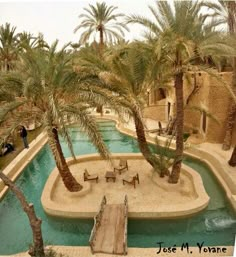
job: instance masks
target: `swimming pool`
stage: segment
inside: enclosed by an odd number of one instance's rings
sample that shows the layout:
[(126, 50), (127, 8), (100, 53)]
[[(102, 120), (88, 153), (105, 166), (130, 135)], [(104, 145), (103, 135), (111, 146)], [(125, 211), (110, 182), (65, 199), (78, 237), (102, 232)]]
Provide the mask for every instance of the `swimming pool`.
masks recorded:
[[(184, 242), (189, 242), (189, 245), (196, 245), (196, 242), (205, 242), (205, 245), (233, 245), (236, 231), (236, 216), (228, 204), (223, 191), (216, 180), (212, 175), (208, 167), (202, 162), (186, 157), (184, 162), (199, 172), (202, 177), (207, 192), (211, 198), (208, 208), (199, 214), (189, 218), (174, 220), (135, 220), (129, 219), (128, 228), (128, 247), (157, 247), (156, 242), (163, 241), (167, 247), (174, 244), (180, 245)], [(16, 183), (23, 191), (29, 201), (34, 203), (37, 215), (43, 219), (42, 227), (45, 244), (80, 246), (88, 245), (88, 241), (93, 224), (93, 220), (61, 219), (49, 217), (44, 213), (40, 200), (42, 191), (49, 174), (54, 169), (55, 163), (47, 144), (37, 155), (24, 171)], [(29, 223), (18, 202), (10, 191), (0, 203), (0, 255), (11, 254), (27, 250), (32, 238)], [(99, 125), (105, 141), (111, 152), (139, 152), (137, 141), (133, 138), (126, 135), (122, 134), (116, 130), (114, 122), (100, 122)], [(77, 127), (72, 127), (70, 131), (76, 155), (95, 153), (96, 151), (95, 147), (88, 141), (86, 136), (79, 132)], [(62, 141), (63, 150), (66, 157), (70, 156), (69, 150), (64, 141)]]

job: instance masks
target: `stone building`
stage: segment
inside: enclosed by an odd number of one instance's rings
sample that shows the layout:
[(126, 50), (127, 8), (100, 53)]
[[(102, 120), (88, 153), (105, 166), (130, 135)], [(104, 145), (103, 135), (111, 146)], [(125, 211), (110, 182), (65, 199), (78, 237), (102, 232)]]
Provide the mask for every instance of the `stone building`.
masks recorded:
[[(213, 143), (222, 143), (224, 138), (227, 115), (230, 101), (231, 101), (230, 95), (225, 85), (216, 78), (204, 72), (198, 72), (194, 73), (188, 73), (184, 78), (184, 89), (185, 111), (185, 132), (191, 132), (201, 137), (202, 141), (207, 141)], [(165, 123), (168, 123), (169, 118), (174, 116), (175, 108), (175, 103), (174, 84), (172, 84), (168, 90), (165, 90), (165, 94), (161, 93), (159, 89), (148, 91), (148, 105), (143, 109), (144, 117), (158, 120)], [(231, 84), (232, 72), (223, 72), (219, 74), (221, 79), (229, 85)], [(236, 143), (236, 125), (233, 132), (233, 143)], [(206, 111), (199, 112), (199, 108)]]

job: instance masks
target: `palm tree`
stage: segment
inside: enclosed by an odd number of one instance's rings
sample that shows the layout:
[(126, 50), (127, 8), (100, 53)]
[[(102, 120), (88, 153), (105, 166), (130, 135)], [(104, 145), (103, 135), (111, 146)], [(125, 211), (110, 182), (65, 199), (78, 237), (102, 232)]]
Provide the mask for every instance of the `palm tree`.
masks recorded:
[(160, 62), (158, 66), (150, 66), (153, 54), (153, 49), (148, 45), (137, 43), (132, 43), (134, 44), (114, 47), (107, 51), (102, 60), (91, 52), (81, 53), (80, 56), (79, 62), (82, 68), (98, 75), (101, 80), (105, 83), (104, 87), (116, 94), (116, 99), (119, 105), (125, 107), (125, 110), (133, 117), (139, 146), (140, 150), (145, 158), (154, 168), (160, 172), (162, 172), (159, 168), (158, 158), (150, 150), (146, 139), (145, 130), (142, 117), (142, 109), (145, 103), (146, 89), (151, 87), (153, 83), (152, 79), (153, 73), (157, 74), (160, 69)]
[(81, 45), (88, 42), (91, 37), (96, 35), (97, 31), (99, 34), (99, 41), (100, 53), (101, 55), (104, 45), (104, 41), (111, 42), (114, 40), (118, 40), (124, 37), (124, 33), (123, 29), (128, 30), (127, 26), (123, 23), (116, 21), (125, 15), (120, 13), (115, 13), (118, 7), (111, 6), (107, 6), (105, 2), (99, 3), (97, 1), (96, 6), (90, 4), (88, 8), (84, 8), (85, 13), (78, 16), (83, 19), (80, 24), (75, 28), (74, 33), (81, 29), (86, 30), (82, 34), (80, 40)]
[(30, 256), (39, 257), (44, 257), (45, 255), (44, 250), (44, 246), (41, 227), (42, 220), (36, 216), (33, 204), (31, 203), (29, 204), (26, 199), (24, 195), (18, 187), (4, 174), (0, 171), (0, 179), (2, 179), (3, 183), (10, 188), (10, 189), (15, 195), (20, 202), (23, 210), (27, 215), (29, 220), (32, 231), (33, 237), (33, 244), (30, 248), (29, 252)]
[(198, 1), (175, 1), (173, 7), (166, 1), (156, 1), (156, 7), (149, 6), (150, 11), (154, 17), (154, 21), (135, 15), (131, 15), (127, 20), (128, 23), (137, 23), (146, 27), (149, 31), (147, 34), (149, 38), (156, 41), (156, 43), (161, 51), (165, 51), (167, 59), (167, 64), (173, 75), (176, 101), (176, 155), (169, 181), (171, 183), (178, 183), (183, 156), (183, 135), (184, 113), (183, 82), (184, 75), (188, 70), (192, 70), (201, 69), (207, 70), (202, 65), (205, 61), (205, 56), (223, 55), (225, 50), (229, 50), (217, 36), (217, 32), (212, 31), (212, 27), (216, 24), (212, 23), (204, 25), (207, 15), (200, 15), (201, 5)]
[(49, 49), (49, 45), (47, 43), (44, 39), (44, 35), (42, 33), (38, 33), (38, 37), (37, 35), (34, 45), (35, 48), (45, 49)]
[(25, 31), (23, 32), (18, 34), (17, 40), (17, 44), (18, 44), (20, 50), (22, 50), (26, 47), (27, 48), (33, 48), (35, 47), (37, 42), (37, 38), (32, 35), (32, 34)]
[[(22, 112), (10, 111), (14, 118), (14, 128), (25, 119), (32, 119), (32, 117), (42, 123), (47, 132), (49, 145), (51, 149), (56, 162), (57, 167), (65, 186), (68, 190), (73, 192), (81, 190), (82, 186), (77, 182), (70, 171), (63, 154), (59, 140), (58, 131), (60, 131), (62, 135), (66, 140), (74, 158), (75, 158), (69, 134), (66, 127), (66, 117), (72, 118), (79, 123), (80, 127), (85, 131), (98, 150), (104, 158), (108, 158), (108, 152), (98, 131), (95, 119), (88, 115), (88, 101), (96, 101), (96, 93), (88, 90), (82, 90), (86, 86), (79, 85), (78, 81), (79, 77), (73, 70), (71, 63), (71, 55), (67, 54), (64, 47), (58, 52), (56, 51), (57, 41), (47, 51), (40, 48), (32, 49), (27, 49), (27, 51), (21, 54), (21, 61), (19, 64), (18, 71), (12, 72), (6, 76), (7, 83), (11, 83), (21, 87), (23, 94), (23, 100), (19, 101), (19, 105), (26, 105)], [(7, 118), (7, 112), (5, 111), (0, 119)], [(14, 105), (10, 104), (9, 107), (10, 110), (14, 109)], [(5, 110), (9, 109), (6, 106)]]
[(0, 56), (1, 70), (6, 71), (8, 71), (14, 67), (14, 64), (17, 58), (18, 52), (17, 44), (17, 40), (16, 27), (10, 27), (12, 26), (8, 23), (5, 23), (7, 24), (1, 26), (0, 29)]
[[(209, 8), (214, 10), (214, 17), (218, 17), (219, 21), (223, 23), (227, 23), (228, 27), (229, 35), (234, 36), (236, 32), (236, 1), (219, 1), (217, 5), (217, 3), (206, 3), (206, 4)], [(226, 128), (225, 135), (222, 147), (223, 150), (229, 150), (231, 146), (233, 127), (234, 127), (236, 111), (236, 103), (235, 103), (232, 98), (231, 101), (228, 113), (226, 124)], [(236, 95), (236, 57), (233, 57), (232, 60), (233, 73), (232, 80), (232, 89), (235, 95)]]

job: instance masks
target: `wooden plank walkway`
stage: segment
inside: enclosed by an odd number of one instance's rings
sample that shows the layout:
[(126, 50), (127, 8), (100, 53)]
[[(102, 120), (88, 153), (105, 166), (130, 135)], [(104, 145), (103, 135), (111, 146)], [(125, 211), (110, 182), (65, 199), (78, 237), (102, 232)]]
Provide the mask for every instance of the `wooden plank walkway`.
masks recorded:
[(128, 212), (127, 201), (126, 199), (124, 204), (111, 204), (107, 205), (105, 200), (101, 207), (101, 209), (95, 219), (94, 229), (92, 231), (93, 236), (90, 242), (91, 248), (93, 253), (99, 253), (116, 254), (120, 255), (127, 254), (127, 216)]
[(106, 205), (102, 216), (101, 223), (97, 231), (96, 240), (94, 243), (94, 252), (109, 253), (123, 254), (123, 249), (124, 225), (124, 204), (114, 204), (112, 205)]

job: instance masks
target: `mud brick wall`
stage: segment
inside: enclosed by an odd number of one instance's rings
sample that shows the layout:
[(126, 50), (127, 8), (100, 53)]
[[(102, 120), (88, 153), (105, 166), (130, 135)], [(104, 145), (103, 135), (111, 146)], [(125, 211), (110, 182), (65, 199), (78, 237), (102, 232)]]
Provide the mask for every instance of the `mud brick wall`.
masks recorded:
[[(186, 76), (184, 79), (184, 93), (185, 109), (184, 114), (185, 126), (201, 132), (201, 115), (200, 111), (196, 110), (196, 108), (204, 108), (204, 106), (207, 106), (207, 100), (209, 96), (209, 80), (207, 74), (200, 72), (196, 72), (198, 73), (189, 73), (188, 75), (188, 79)], [(192, 94), (192, 92), (196, 86), (196, 89), (194, 94)], [(187, 100), (188, 99), (190, 100), (186, 106)], [(190, 98), (188, 96), (192, 95)]]
[[(227, 115), (229, 106), (231, 99), (228, 91), (222, 83), (221, 83), (216, 79), (211, 77), (209, 80), (210, 80), (210, 90), (209, 94), (208, 103), (209, 112), (216, 117), (220, 124), (218, 124), (211, 119), (208, 119), (207, 131), (206, 135), (206, 139), (208, 142), (217, 143), (222, 143), (224, 138)], [(227, 72), (226, 73), (222, 73), (221, 76), (224, 80), (226, 82), (229, 84), (231, 83), (231, 73)]]
[[(228, 110), (231, 99), (228, 91), (222, 83), (215, 78), (203, 72), (196, 72), (196, 74), (189, 72), (184, 78), (184, 98), (185, 104), (195, 85), (197, 86), (197, 92), (191, 97), (189, 102), (184, 111), (185, 119), (185, 127), (191, 129), (198, 130), (204, 137), (206, 141), (214, 143), (222, 143), (225, 135), (225, 128)], [(155, 105), (144, 108), (144, 117), (167, 122), (167, 103), (171, 101), (172, 113), (174, 109), (175, 95), (172, 90), (168, 94), (166, 99), (159, 101)], [(204, 109), (218, 120), (219, 124), (209, 117), (206, 118), (206, 132), (203, 131), (203, 114), (199, 111), (193, 110), (194, 107), (199, 107)], [(232, 72), (224, 72), (220, 74), (221, 78), (229, 85), (231, 84)], [(236, 144), (236, 121), (233, 132), (233, 144)]]
[(145, 118), (149, 118), (154, 120), (166, 122), (167, 116), (167, 108), (166, 99), (162, 99), (164, 100), (158, 101), (158, 104), (145, 107), (143, 110), (143, 115)]

